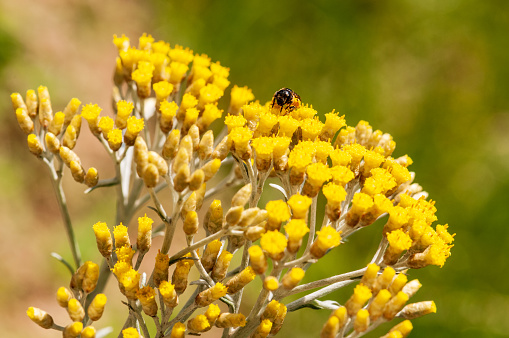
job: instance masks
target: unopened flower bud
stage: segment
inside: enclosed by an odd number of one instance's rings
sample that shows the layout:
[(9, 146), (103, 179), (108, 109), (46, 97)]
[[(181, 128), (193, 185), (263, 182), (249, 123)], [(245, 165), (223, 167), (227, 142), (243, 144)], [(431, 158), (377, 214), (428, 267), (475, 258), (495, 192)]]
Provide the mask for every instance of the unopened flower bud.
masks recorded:
[(211, 204), (207, 213), (205, 217), (204, 224), (207, 231), (212, 234), (218, 232), (222, 228), (223, 218), (223, 211), (222, 206), (220, 200), (214, 200)]
[(85, 173), (83, 168), (79, 162), (75, 161), (71, 161), (70, 166), (71, 173), (73, 177), (74, 180), (79, 183), (83, 183), (85, 179)]
[(399, 291), (402, 291), (403, 287), (407, 284), (407, 277), (404, 273), (400, 273), (394, 278), (389, 288), (388, 289), (394, 297)]
[(158, 169), (155, 164), (149, 163), (144, 167), (143, 172), (143, 179), (144, 183), (147, 188), (155, 188), (159, 179), (159, 173)]
[(16, 111), (16, 116), (18, 123), (18, 124), (23, 131), (27, 134), (29, 134), (33, 132), (34, 128), (34, 124), (28, 113), (25, 109), (21, 108), (17, 108)]
[(390, 292), (386, 289), (381, 289), (370, 304), (368, 308), (368, 310), (370, 314), (370, 319), (373, 321), (377, 320), (383, 314), (383, 310), (388, 301), (390, 300), (392, 296)]
[(248, 267), (233, 277), (226, 283), (226, 287), (228, 288), (228, 294), (234, 294), (239, 291), (243, 288), (256, 277), (256, 275), (253, 270), (252, 267), (248, 266)]
[(225, 219), (228, 226), (232, 227), (238, 224), (242, 216), (242, 211), (243, 213), (244, 209), (242, 206), (237, 206), (229, 209), (225, 216)]
[(339, 320), (338, 318), (334, 316), (330, 316), (322, 328), (320, 335), (321, 338), (335, 338), (337, 335), (339, 331)]
[(370, 323), (368, 310), (364, 309), (360, 309), (357, 313), (354, 323), (354, 328), (355, 332), (362, 332), (366, 331)]
[(168, 279), (169, 257), (167, 254), (164, 254), (159, 251), (156, 257), (155, 265), (153, 275), (154, 284), (158, 287), (162, 281), (167, 281)]
[(81, 160), (80, 159), (75, 152), (66, 147), (62, 146), (59, 150), (59, 154), (64, 163), (69, 167), (70, 167), (70, 163), (73, 161), (75, 161), (81, 164)]
[(374, 263), (370, 263), (367, 267), (365, 272), (362, 278), (360, 283), (364, 284), (366, 286), (371, 289), (376, 280), (378, 272), (380, 269), (380, 267)]
[(436, 313), (437, 310), (436, 305), (433, 301), (424, 301), (422, 302), (414, 303), (407, 305), (398, 313), (398, 317), (402, 317), (406, 319), (412, 319), (416, 318), (432, 313)]
[(225, 159), (229, 152), (228, 141), (228, 135), (226, 135), (215, 148), (213, 152), (212, 153), (212, 158), (217, 159), (221, 161)]
[(81, 338), (95, 338), (96, 336), (96, 330), (95, 328), (91, 326), (88, 326), (84, 328), (81, 333)]
[(214, 149), (213, 145), (214, 141), (214, 136), (212, 130), (208, 130), (202, 137), (200, 141), (198, 150), (199, 156), (202, 161), (206, 160), (210, 158)]
[[(76, 115), (81, 104), (80, 100), (76, 98), (72, 98), (64, 109), (63, 112), (65, 116), (64, 122), (64, 126), (69, 125)], [(80, 122), (81, 120), (81, 116), (79, 116)]]
[(266, 276), (263, 282), (263, 288), (266, 290), (270, 291), (274, 291), (278, 289), (279, 287), (279, 282), (277, 278), (273, 276)]
[(210, 272), (213, 268), (222, 245), (221, 241), (217, 240), (211, 241), (213, 242), (208, 243), (201, 259), (201, 262), (205, 270), (205, 271)]
[(66, 288), (64, 287), (60, 287), (57, 292), (57, 301), (61, 307), (67, 308), (67, 305), (70, 299), (74, 298), (73, 297), (72, 293)]
[(363, 284), (358, 284), (355, 288), (353, 294), (350, 298), (346, 303), (345, 306), (347, 309), (349, 316), (353, 316), (364, 306), (367, 301), (371, 298), (372, 294), (371, 290)]
[(304, 276), (306, 272), (302, 269), (297, 267), (295, 267), (291, 269), (283, 276), (282, 283), (284, 288), (287, 289), (292, 289), (297, 286)]
[(92, 226), (96, 237), (96, 240), (99, 251), (103, 257), (110, 257), (111, 253), (112, 253), (113, 245), (111, 236), (110, 231), (106, 223), (102, 222), (98, 222)]
[(26, 97), (26, 105), (28, 113), (28, 114), (31, 118), (35, 118), (37, 116), (38, 110), (38, 99), (36, 94), (34, 90), (27, 90)]
[(83, 329), (83, 324), (79, 321), (75, 321), (75, 322), (65, 327), (65, 328), (63, 332), (63, 337), (66, 338), (75, 338), (79, 337)]
[(249, 200), (251, 196), (252, 190), (252, 184), (248, 184), (246, 185), (240, 189), (235, 194), (232, 199), (232, 204), (231, 202), (232, 207), (241, 206), (243, 207)]
[(198, 169), (197, 170), (193, 172), (189, 179), (189, 188), (191, 191), (195, 191), (199, 189), (202, 185), (204, 181), (205, 175), (203, 171), (204, 170)]
[(99, 267), (97, 264), (90, 261), (86, 261), (84, 264), (86, 267), (86, 269), (82, 284), (82, 288), (85, 293), (91, 293), (96, 287), (99, 275)]
[(261, 274), (265, 272), (267, 268), (267, 260), (261, 248), (257, 245), (252, 245), (254, 246), (249, 247), (248, 251), (250, 259), (250, 264), (253, 269), (254, 273)]
[(378, 276), (375, 282), (372, 287), (373, 294), (375, 294), (382, 289), (386, 289), (392, 281), (395, 275), (395, 270), (391, 267), (386, 267), (383, 272), (379, 275)]
[(186, 234), (186, 235), (190, 236), (196, 234), (198, 231), (199, 223), (198, 214), (194, 211), (189, 211), (186, 215), (184, 219), (183, 225), (183, 229)]
[(78, 133), (75, 127), (72, 124), (67, 127), (62, 141), (62, 145), (69, 148), (69, 149), (73, 149), (75, 147), (78, 135)]
[(416, 279), (409, 282), (403, 287), (402, 291), (410, 297), (411, 297), (420, 289), (422, 285), (419, 281), (419, 280)]
[(27, 138), (28, 147), (31, 153), (37, 156), (40, 156), (44, 150), (41, 143), (35, 134), (29, 134)]
[(103, 294), (101, 293), (96, 295), (90, 304), (87, 311), (89, 317), (92, 321), (96, 321), (100, 319), (101, 318), (107, 301), (107, 297)]
[(98, 184), (99, 178), (98, 173), (96, 168), (92, 167), (90, 167), (87, 171), (84, 181), (87, 186), (89, 187), (93, 187)]
[(399, 323), (389, 330), (389, 333), (381, 337), (382, 338), (388, 338), (399, 337), (404, 338), (408, 336), (412, 330), (413, 326), (410, 320), (405, 320)]
[(221, 160), (220, 160), (216, 158), (216, 159), (210, 161), (205, 164), (201, 169), (203, 170), (204, 174), (204, 181), (206, 182), (210, 179), (216, 174), (219, 169), (221, 164)]
[(246, 322), (246, 319), (244, 315), (239, 313), (238, 314), (234, 313), (221, 313), (217, 319), (215, 325), (215, 326), (220, 328), (237, 327), (241, 327), (245, 326)]
[(396, 296), (392, 297), (389, 301), (384, 308), (384, 312), (383, 313), (384, 318), (388, 320), (392, 320), (401, 309), (402, 309), (409, 298), (408, 295), (403, 292), (400, 291)]
[(266, 222), (262, 222), (259, 226), (251, 226), (245, 229), (244, 234), (245, 238), (251, 241), (255, 241), (259, 239), (266, 231), (265, 226), (264, 226)]
[(180, 192), (184, 191), (188, 186), (189, 185), (188, 181), (190, 174), (190, 170), (188, 166), (186, 165), (182, 165), (178, 170), (173, 180), (174, 187), (175, 191)]
[(59, 140), (53, 133), (49, 132), (45, 134), (45, 141), (47, 149), (51, 151), (51, 152), (55, 154), (59, 154), (60, 145), (60, 141)]
[(213, 302), (226, 295), (227, 293), (227, 287), (220, 283), (218, 283), (213, 286), (201, 292), (197, 295), (195, 299), (195, 303), (200, 307), (204, 307), (207, 306)]
[[(191, 268), (194, 264), (192, 260), (186, 259), (181, 259), (176, 263), (176, 267), (172, 276), (172, 283), (175, 287), (175, 291), (179, 294), (183, 293), (187, 287), (188, 283), (188, 275)], [(188, 253), (185, 257), (190, 256)]]
[(27, 314), (30, 319), (35, 323), (41, 327), (45, 329), (48, 329), (52, 327), (54, 322), (52, 317), (49, 314), (42, 310), (38, 308), (33, 307), (29, 307), (27, 311)]
[(233, 254), (225, 250), (223, 250), (220, 254), (215, 263), (212, 271), (211, 276), (214, 281), (219, 281), (223, 279), (226, 275), (229, 266), (232, 258), (233, 258)]
[(271, 330), (272, 326), (272, 322), (270, 320), (266, 319), (265, 319), (261, 321), (256, 330), (252, 335), (251, 338), (266, 338), (269, 334)]
[(168, 165), (166, 161), (157, 153), (153, 151), (149, 151), (148, 154), (148, 162), (155, 165), (157, 168), (159, 175), (165, 177), (168, 173)]
[(61, 133), (64, 122), (65, 117), (64, 113), (60, 112), (57, 112), (54, 116), (49, 125), (48, 130), (48, 131), (54, 133), (52, 134), (58, 135)]
[(73, 298), (69, 300), (68, 304), (67, 309), (69, 316), (73, 321), (78, 322), (82, 321), (85, 315), (85, 312), (82, 306), (78, 300), (74, 298)]

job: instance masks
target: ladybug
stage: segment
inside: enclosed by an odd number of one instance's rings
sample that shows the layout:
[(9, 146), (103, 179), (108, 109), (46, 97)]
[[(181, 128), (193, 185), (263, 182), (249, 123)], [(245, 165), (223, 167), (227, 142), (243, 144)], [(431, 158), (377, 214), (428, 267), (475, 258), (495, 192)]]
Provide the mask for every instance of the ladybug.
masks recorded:
[[(300, 107), (301, 103), (300, 96), (289, 88), (282, 88), (275, 93), (272, 99), (271, 106), (275, 111), (279, 110), (279, 114), (285, 115), (294, 110)], [(283, 112), (284, 109), (284, 114)]]

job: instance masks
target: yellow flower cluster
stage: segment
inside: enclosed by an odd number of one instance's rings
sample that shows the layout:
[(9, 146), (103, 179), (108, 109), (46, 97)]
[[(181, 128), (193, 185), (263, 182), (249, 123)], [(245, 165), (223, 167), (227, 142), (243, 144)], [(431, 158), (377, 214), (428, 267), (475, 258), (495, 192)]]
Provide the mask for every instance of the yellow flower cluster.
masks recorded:
[[(183, 337), (186, 333), (199, 334), (215, 327), (224, 329), (223, 337), (265, 337), (278, 333), (288, 312), (304, 306), (330, 292), (362, 277), (349, 300), (334, 311), (323, 327), (321, 337), (332, 337), (351, 331), (355, 337), (396, 316), (411, 319), (437, 311), (433, 302), (404, 305), (420, 286), (417, 280), (408, 282), (403, 270), (431, 265), (443, 266), (450, 253), (454, 236), (449, 233), (447, 225), (434, 225), (436, 208), (408, 168), (413, 163), (409, 156), (393, 157), (395, 145), (391, 135), (374, 129), (364, 120), (353, 127), (346, 124), (345, 117), (334, 111), (321, 116), (311, 105), (302, 103), (300, 96), (287, 88), (277, 91), (270, 102), (257, 102), (250, 88), (234, 85), (229, 94), (223, 131), (215, 136), (210, 126), (224, 114), (219, 102), (229, 84), (229, 68), (179, 45), (173, 46), (144, 33), (135, 47), (123, 34), (112, 39), (118, 51), (115, 67), (113, 98), (114, 116), (104, 115), (97, 104), (82, 105), (79, 100), (73, 98), (62, 112), (53, 113), (48, 89), (41, 86), (37, 92), (29, 90), (25, 98), (15, 92), (11, 97), (19, 127), (26, 133), (29, 150), (49, 166), (56, 183), (60, 183), (63, 164), (70, 168), (73, 179), (93, 187), (117, 186), (117, 222), (112, 234), (106, 222), (97, 222), (93, 227), (99, 252), (114, 275), (130, 309), (128, 323), (138, 323), (138, 329), (125, 327), (123, 337), (150, 336), (143, 314), (154, 319), (158, 336)], [(71, 224), (66, 222), (76, 266), (81, 266), (73, 275), (70, 291), (62, 287), (57, 294), (58, 303), (66, 308), (73, 323), (64, 328), (54, 324), (51, 316), (36, 308), (29, 308), (28, 316), (42, 327), (60, 329), (67, 337), (94, 337), (95, 329), (85, 324), (101, 317), (107, 297), (99, 293), (85, 302), (87, 296), (100, 284), (103, 289), (108, 272), (99, 283), (99, 267), (89, 261), (82, 265)], [(367, 269), (301, 284), (310, 265), (317, 262), (346, 238), (385, 217), (379, 247)], [(115, 164), (115, 177), (100, 181), (94, 167), (85, 172), (74, 150), (84, 117), (92, 133), (102, 144)], [(263, 287), (248, 316), (239, 313), (244, 289), (256, 276), (260, 277)], [(127, 225), (149, 199), (159, 219), (155, 221), (146, 215), (138, 218), (136, 243), (131, 244)], [(151, 273), (140, 272), (140, 267), (156, 236), (163, 236)], [(413, 327), (408, 320), (393, 327), (387, 337), (406, 336)], [(265, 189), (273, 189), (284, 196), (269, 200), (264, 208), (259, 204)], [(189, 287), (195, 291), (181, 311), (172, 318), (173, 312)], [(319, 289), (289, 304), (282, 303), (286, 297), (314, 289)], [(174, 234), (181, 230), (185, 239), (180, 247), (175, 247)], [(225, 201), (223, 191), (232, 187), (237, 189), (230, 201)], [(65, 198), (60, 188), (56, 191), (65, 214)], [(161, 199), (159, 192), (166, 188), (172, 201)], [(225, 302), (230, 312), (222, 312), (215, 302)]]
[[(90, 325), (92, 321), (96, 321), (101, 318), (108, 298), (100, 292), (94, 295), (89, 305), (85, 303), (86, 297), (96, 289), (99, 276), (99, 266), (91, 261), (86, 261), (72, 276), (70, 283), (70, 289), (63, 287), (59, 288), (56, 295), (56, 299), (59, 305), (66, 310), (71, 322), (64, 327), (59, 326), (54, 323), (52, 316), (39, 308), (31, 307), (27, 310), (28, 317), (34, 322), (43, 328), (48, 329), (60, 329), (65, 337), (77, 337), (94, 338), (96, 331), (95, 327)], [(87, 317), (87, 321), (83, 320)]]

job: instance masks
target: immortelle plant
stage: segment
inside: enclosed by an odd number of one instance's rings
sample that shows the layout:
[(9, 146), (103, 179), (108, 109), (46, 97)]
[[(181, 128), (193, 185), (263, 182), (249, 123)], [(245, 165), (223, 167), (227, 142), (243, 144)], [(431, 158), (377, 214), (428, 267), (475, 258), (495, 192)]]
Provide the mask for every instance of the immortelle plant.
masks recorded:
[[(70, 263), (55, 254), (72, 272), (69, 288), (59, 288), (55, 300), (70, 314), (68, 323), (55, 323), (49, 313), (31, 306), (26, 313), (38, 326), (63, 332), (64, 337), (103, 337), (108, 329), (96, 330), (96, 323), (101, 317), (108, 299), (103, 293), (107, 280), (114, 278), (129, 313), (119, 337), (183, 337), (187, 334), (198, 335), (215, 327), (223, 330), (222, 337), (266, 337), (278, 334), (287, 314), (305, 307), (333, 311), (321, 329), (321, 337), (358, 337), (395, 318), (402, 319), (384, 337), (406, 337), (412, 329), (411, 319), (437, 311), (433, 301), (407, 303), (421, 286), (418, 280), (407, 281), (407, 269), (443, 264), (450, 254), (453, 238), (445, 225), (436, 225), (435, 206), (407, 168), (412, 162), (409, 156), (392, 157), (395, 147), (392, 137), (362, 121), (355, 127), (347, 126), (344, 117), (332, 111), (321, 121), (312, 107), (301, 103), (299, 96), (287, 88), (277, 91), (271, 102), (259, 103), (247, 87), (232, 86), (223, 130), (216, 136), (208, 127), (224, 113), (217, 105), (229, 84), (229, 68), (177, 45), (173, 46), (144, 34), (135, 48), (125, 36), (113, 37), (119, 53), (114, 73), (113, 116), (101, 115), (102, 108), (95, 104), (83, 105), (74, 97), (62, 111), (54, 113), (47, 87), (27, 91), (25, 99), (18, 92), (11, 95), (19, 126), (28, 136), (28, 149), (49, 168), (74, 261)], [(104, 258), (102, 265), (82, 260), (62, 186), (62, 176), (69, 171), (76, 182), (87, 184), (88, 191), (111, 186), (117, 194), (115, 223), (108, 225), (100, 220), (93, 226), (99, 251)], [(308, 268), (355, 233), (378, 220), (380, 244), (367, 266), (351, 272), (336, 273), (325, 279), (301, 283)], [(73, 150), (78, 139), (83, 118), (113, 162), (116, 174), (113, 178), (99, 179), (96, 168), (84, 169), (79, 156)], [(249, 310), (241, 314), (244, 287), (258, 277), (264, 285)], [(357, 283), (350, 298), (340, 301), (320, 300), (328, 294), (352, 283)], [(140, 271), (140, 265), (149, 250), (158, 250), (152, 271)], [(137, 238), (131, 242), (127, 232), (135, 216), (138, 222)], [(158, 214), (156, 222), (141, 211), (147, 204)], [(161, 248), (150, 247), (154, 236), (163, 236)], [(184, 231), (186, 243), (175, 243), (175, 232)], [(272, 199), (263, 206), (258, 202), (264, 190)], [(218, 199), (226, 188), (236, 191), (225, 200)], [(319, 209), (318, 198), (322, 193), (326, 200), (323, 214)], [(194, 268), (200, 276), (190, 281), (189, 273)], [(168, 203), (160, 197), (161, 191), (172, 196)], [(303, 296), (289, 303), (287, 297), (298, 294)], [(221, 167), (223, 174), (211, 180)], [(231, 267), (233, 256), (239, 264)]]

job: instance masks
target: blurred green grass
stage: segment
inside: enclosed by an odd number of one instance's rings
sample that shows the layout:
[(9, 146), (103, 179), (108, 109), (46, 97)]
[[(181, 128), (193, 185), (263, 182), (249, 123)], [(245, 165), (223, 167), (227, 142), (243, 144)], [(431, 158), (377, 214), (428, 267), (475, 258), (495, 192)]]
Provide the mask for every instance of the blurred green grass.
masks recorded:
[[(248, 85), (260, 101), (269, 100), (274, 92), (281, 87), (290, 87), (322, 114), (335, 109), (346, 116), (347, 122), (353, 126), (360, 120), (368, 120), (374, 128), (392, 133), (397, 144), (395, 156), (407, 154), (415, 161), (411, 168), (416, 174), (416, 179), (437, 203), (439, 223), (449, 223), (451, 231), (457, 233), (453, 254), (442, 269), (435, 267), (410, 272), (410, 278), (419, 278), (423, 285), (415, 300), (436, 300), (438, 313), (414, 320), (413, 337), (509, 337), (509, 323), (504, 319), (509, 309), (509, 293), (506, 287), (509, 265), (505, 248), (509, 247), (509, 214), (507, 210), (509, 181), (509, 48), (506, 41), (509, 28), (509, 5), (508, 1), (440, 0), (419, 1), (397, 0), (386, 2), (373, 0), (248, 2), (199, 0), (184, 2), (154, 0), (146, 3), (138, 25), (156, 38), (187, 46), (199, 53), (205, 53), (231, 68), (231, 84)], [(334, 270), (345, 271), (365, 266), (377, 244), (373, 239), (381, 230), (375, 226), (354, 237), (311, 269), (307, 279), (329, 276)], [(289, 315), (280, 335), (300, 337), (314, 336), (330, 313), (305, 309)], [(22, 52), (23, 41), (17, 41), (0, 22), (0, 72), (16, 64), (15, 56)], [(18, 131), (3, 128), (1, 134), (19, 143), (11, 146), (21, 150), (25, 144)], [(14, 126), (7, 95), (3, 95), (1, 120)], [(95, 21), (94, 12), (79, 8), (86, 14), (77, 24), (82, 32)], [(26, 88), (11, 88), (13, 80), (2, 78), (0, 89), (5, 93)], [(328, 298), (343, 302), (349, 291), (333, 293)], [(59, 82), (48, 74), (36, 72), (38, 78)], [(67, 98), (76, 94), (66, 94), (61, 87), (58, 96)], [(390, 327), (385, 326), (372, 335), (385, 333)], [(30, 82), (29, 74), (15, 83)], [(102, 40), (111, 38), (108, 32), (98, 38)]]

